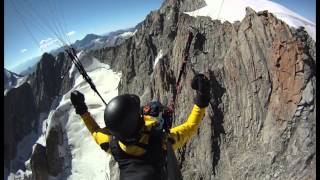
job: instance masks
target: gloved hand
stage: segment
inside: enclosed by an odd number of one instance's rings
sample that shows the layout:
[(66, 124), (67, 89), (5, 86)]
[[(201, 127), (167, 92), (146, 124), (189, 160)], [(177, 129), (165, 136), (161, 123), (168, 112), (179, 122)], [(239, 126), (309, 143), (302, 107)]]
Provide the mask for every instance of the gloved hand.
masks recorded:
[(203, 74), (199, 74), (195, 75), (191, 83), (192, 90), (193, 89), (197, 91), (197, 94), (195, 98), (194, 99), (194, 103), (201, 108), (209, 106), (208, 105), (211, 97), (210, 90), (210, 82), (207, 77)]
[(80, 114), (79, 115), (86, 113), (84, 112), (87, 112), (87, 107), (85, 103), (85, 98), (83, 94), (76, 90), (71, 93), (71, 98), (70, 98), (72, 103), (75, 108), (76, 112), (76, 114)]

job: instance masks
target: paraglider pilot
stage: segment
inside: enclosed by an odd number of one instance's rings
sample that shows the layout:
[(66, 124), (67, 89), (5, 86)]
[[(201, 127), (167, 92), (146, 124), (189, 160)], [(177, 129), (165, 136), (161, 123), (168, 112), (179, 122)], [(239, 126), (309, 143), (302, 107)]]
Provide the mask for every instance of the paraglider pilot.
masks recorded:
[[(165, 145), (162, 141), (162, 136), (156, 133), (157, 121), (153, 116), (142, 115), (140, 108), (140, 100), (138, 96), (131, 94), (125, 94), (117, 96), (110, 101), (107, 106), (104, 113), (105, 128), (100, 128), (88, 111), (85, 101), (84, 95), (77, 91), (71, 92), (71, 101), (75, 108), (76, 113), (80, 115), (83, 121), (98, 145), (105, 151), (112, 154), (114, 158), (118, 163), (120, 171), (120, 180), (161, 180), (168, 179), (165, 167), (166, 162)], [(194, 106), (186, 121), (182, 124), (170, 129), (168, 134), (173, 141), (173, 149), (175, 150), (183, 146), (196, 132), (201, 122), (205, 115), (206, 108), (208, 105), (211, 97), (210, 92), (210, 81), (202, 74), (198, 74), (193, 79), (191, 83), (191, 87), (196, 90), (196, 95), (194, 99)]]

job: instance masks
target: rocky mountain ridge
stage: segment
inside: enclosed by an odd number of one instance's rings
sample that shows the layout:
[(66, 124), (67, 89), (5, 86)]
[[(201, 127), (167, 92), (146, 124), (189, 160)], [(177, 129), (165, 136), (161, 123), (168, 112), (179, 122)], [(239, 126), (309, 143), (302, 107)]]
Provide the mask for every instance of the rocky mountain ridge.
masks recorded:
[(10, 71), (4, 68), (4, 90), (10, 89), (11, 88), (17, 85), (19, 77), (20, 78), (22, 78), (22, 76), (13, 72)]
[[(195, 73), (203, 72), (210, 78), (213, 97), (207, 110), (207, 114), (202, 122), (197, 135), (181, 149), (177, 153), (184, 179), (287, 179), (315, 179), (316, 145), (315, 137), (316, 79), (316, 61), (315, 43), (302, 28), (298, 29), (291, 28), (285, 23), (266, 11), (256, 12), (249, 8), (246, 9), (246, 17), (240, 22), (231, 23), (212, 20), (208, 17), (192, 17), (184, 13), (204, 6), (204, 1), (178, 0), (166, 0), (159, 10), (151, 12), (141, 24), (133, 36), (114, 47), (106, 47), (88, 52), (88, 56), (93, 56), (110, 66), (113, 70), (123, 73), (119, 85), (119, 94), (132, 93), (139, 95), (143, 104), (152, 100), (158, 100), (167, 104), (176, 90), (175, 84), (182, 62), (183, 53), (189, 32), (193, 32), (194, 36), (189, 53), (189, 61), (182, 80), (182, 88), (177, 100), (174, 125), (184, 123), (193, 105), (193, 98), (194, 93), (190, 87), (190, 81)], [(38, 113), (52, 109), (56, 101), (72, 87), (74, 81), (67, 76), (71, 65), (62, 54), (56, 58), (46, 53), (38, 65), (35, 73), (30, 76), (30, 88), (27, 83), (24, 88), (29, 89), (27, 97), (35, 104), (30, 112)], [(59, 156), (59, 146), (63, 145), (63, 140), (66, 136), (62, 126), (56, 126), (48, 130), (45, 147), (37, 143), (31, 157), (31, 167), (34, 178), (43, 179), (60, 174), (69, 174), (70, 167), (63, 167), (72, 158), (67, 155), (63, 157)]]
[[(20, 169), (25, 169), (22, 164), (13, 166), (9, 164), (20, 164), (18, 163), (10, 163), (17, 154), (18, 149), (18, 145), (28, 134), (38, 134), (43, 132), (38, 132), (40, 126), (40, 131), (44, 118), (40, 114), (48, 114), (50, 109), (54, 108), (53, 104), (61, 95), (68, 91), (71, 86), (72, 88), (72, 79), (70, 79), (67, 73), (71, 66), (71, 62), (65, 58), (63, 53), (55, 57), (50, 54), (44, 53), (37, 65), (36, 71), (26, 78), (26, 80), (19, 86), (10, 90), (4, 97), (5, 116), (4, 121), (6, 138), (5, 136), (5, 149), (4, 149), (6, 156), (4, 163), (5, 172), (9, 171), (14, 172)], [(32, 143), (27, 151), (32, 152)], [(32, 139), (33, 145), (37, 139)], [(21, 157), (22, 159), (27, 157)]]
[[(171, 1), (167, 0), (160, 9), (149, 14), (143, 24), (138, 30), (135, 36), (116, 47), (102, 49), (91, 54), (102, 54), (103, 62), (110, 64), (113, 68), (123, 73), (119, 88), (119, 93), (134, 93), (139, 95), (144, 103), (153, 100), (168, 102), (175, 90), (175, 84), (188, 35), (188, 28), (191, 26), (197, 30), (189, 52), (191, 57), (183, 81), (183, 88), (178, 98), (175, 124), (180, 124), (185, 120), (193, 104), (192, 99), (193, 93), (188, 84), (195, 72), (204, 72), (210, 77), (212, 84), (213, 99), (196, 137), (178, 152), (181, 168), (186, 179), (281, 179), (289, 177), (293, 179), (315, 179), (315, 105), (315, 61), (316, 57), (315, 48), (315, 43), (302, 28), (298, 29), (293, 29), (268, 12), (255, 12), (248, 7), (246, 17), (240, 22), (231, 23), (227, 22), (213, 21), (207, 17), (192, 18), (178, 10), (184, 9), (180, 1)], [(160, 53), (163, 54), (157, 66), (153, 69), (154, 61)]]

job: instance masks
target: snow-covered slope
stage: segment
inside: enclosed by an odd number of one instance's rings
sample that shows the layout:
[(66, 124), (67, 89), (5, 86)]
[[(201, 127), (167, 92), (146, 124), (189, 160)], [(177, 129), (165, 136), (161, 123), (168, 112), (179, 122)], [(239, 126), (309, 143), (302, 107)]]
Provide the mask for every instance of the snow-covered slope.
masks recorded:
[(21, 78), (22, 77), (18, 75), (12, 72), (11, 72), (4, 68), (4, 87), (5, 89), (10, 87), (15, 86), (15, 85), (17, 81), (17, 79)]
[(153, 69), (155, 69), (157, 64), (158, 64), (159, 60), (163, 57), (163, 53), (161, 49), (158, 53), (157, 57), (156, 57), (154, 62)]
[(222, 21), (230, 21), (228, 22), (241, 21), (245, 16), (245, 8), (249, 7), (253, 9), (258, 12), (259, 11), (267, 10), (272, 13), (278, 18), (282, 20), (288, 24), (288, 25), (296, 28), (300, 26), (303, 26), (311, 37), (316, 41), (316, 25), (302, 16), (288, 9), (281, 5), (271, 1), (267, 0), (205, 0), (207, 6), (191, 12), (185, 12), (192, 16), (208, 16), (214, 19), (218, 19)]
[(4, 96), (10, 89), (18, 87), (26, 81), (26, 77), (21, 76), (15, 73), (11, 72), (4, 68)]
[[(85, 95), (85, 100), (88, 107), (89, 111), (96, 120), (96, 121), (101, 127), (105, 126), (103, 118), (103, 114), (105, 106), (96, 93), (93, 92), (88, 83), (85, 82), (81, 75), (77, 72), (69, 74), (75, 74), (75, 83), (73, 88), (63, 96), (56, 110), (51, 112), (48, 119), (48, 130), (59, 123), (63, 123), (64, 125), (67, 139), (65, 139), (69, 147), (72, 147), (71, 152), (72, 157), (71, 164), (71, 174), (67, 179), (88, 179), (103, 180), (107, 179), (109, 168), (109, 161), (110, 157), (96, 144), (84, 124), (81, 120), (79, 115), (75, 114), (75, 111), (70, 101), (70, 94), (73, 90), (77, 90), (81, 92)], [(98, 90), (107, 102), (112, 98), (118, 94), (117, 87), (121, 74), (113, 72), (108, 65), (99, 62), (97, 59), (82, 56), (81, 60), (85, 68), (95, 84)], [(76, 70), (71, 67), (72, 72)], [(63, 151), (62, 149), (62, 155), (65, 155)]]
[[(11, 162), (11, 167), (16, 168), (21, 168), (15, 173), (10, 172), (7, 178), (9, 180), (14, 180), (18, 179), (25, 180), (32, 176), (32, 173), (30, 169), (30, 155), (32, 152), (32, 148), (37, 140), (41, 135), (43, 124), (47, 121), (44, 121), (48, 114), (44, 113), (40, 113), (39, 119), (38, 122), (40, 122), (37, 127), (21, 140), (17, 145), (17, 149), (16, 156)], [(24, 163), (25, 167), (21, 167)], [(27, 167), (27, 169), (24, 168)], [(35, 122), (37, 121), (32, 121)]]
[[(77, 68), (71, 67), (69, 74), (75, 79), (73, 88), (61, 97), (53, 109), (49, 114), (47, 119), (42, 124), (42, 135), (38, 138), (37, 143), (46, 146), (46, 139), (48, 137), (50, 130), (57, 126), (63, 127), (63, 145), (59, 147), (59, 154), (65, 158), (64, 171), (57, 176), (48, 178), (51, 180), (62, 180), (67, 179), (71, 180), (86, 179), (103, 180), (110, 179), (109, 170), (109, 163), (111, 156), (107, 155), (95, 142), (79, 116), (75, 112), (70, 100), (70, 94), (73, 90), (77, 90), (81, 92), (85, 95), (85, 100), (89, 111), (101, 127), (105, 127), (103, 116), (105, 106), (96, 93), (91, 89), (89, 85), (78, 72)], [(81, 62), (102, 96), (106, 102), (118, 94), (118, 90), (117, 87), (120, 80), (121, 74), (113, 71), (110, 68), (107, 64), (100, 63), (97, 59), (88, 57), (82, 51), (78, 54)], [(31, 170), (24, 171), (19, 170), (16, 174), (12, 174), (8, 179), (12, 178), (27, 177)]]

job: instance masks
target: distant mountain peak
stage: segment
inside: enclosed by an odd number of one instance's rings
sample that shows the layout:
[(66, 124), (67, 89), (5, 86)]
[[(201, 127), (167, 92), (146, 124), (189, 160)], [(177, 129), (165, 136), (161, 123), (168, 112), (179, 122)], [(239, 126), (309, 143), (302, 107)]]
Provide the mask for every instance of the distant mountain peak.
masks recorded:
[(10, 71), (5, 68), (4, 69), (4, 88), (5, 92), (11, 89), (11, 88), (16, 86), (20, 84), (20, 82), (19, 84), (20, 80), (24, 77), (20, 75)]

